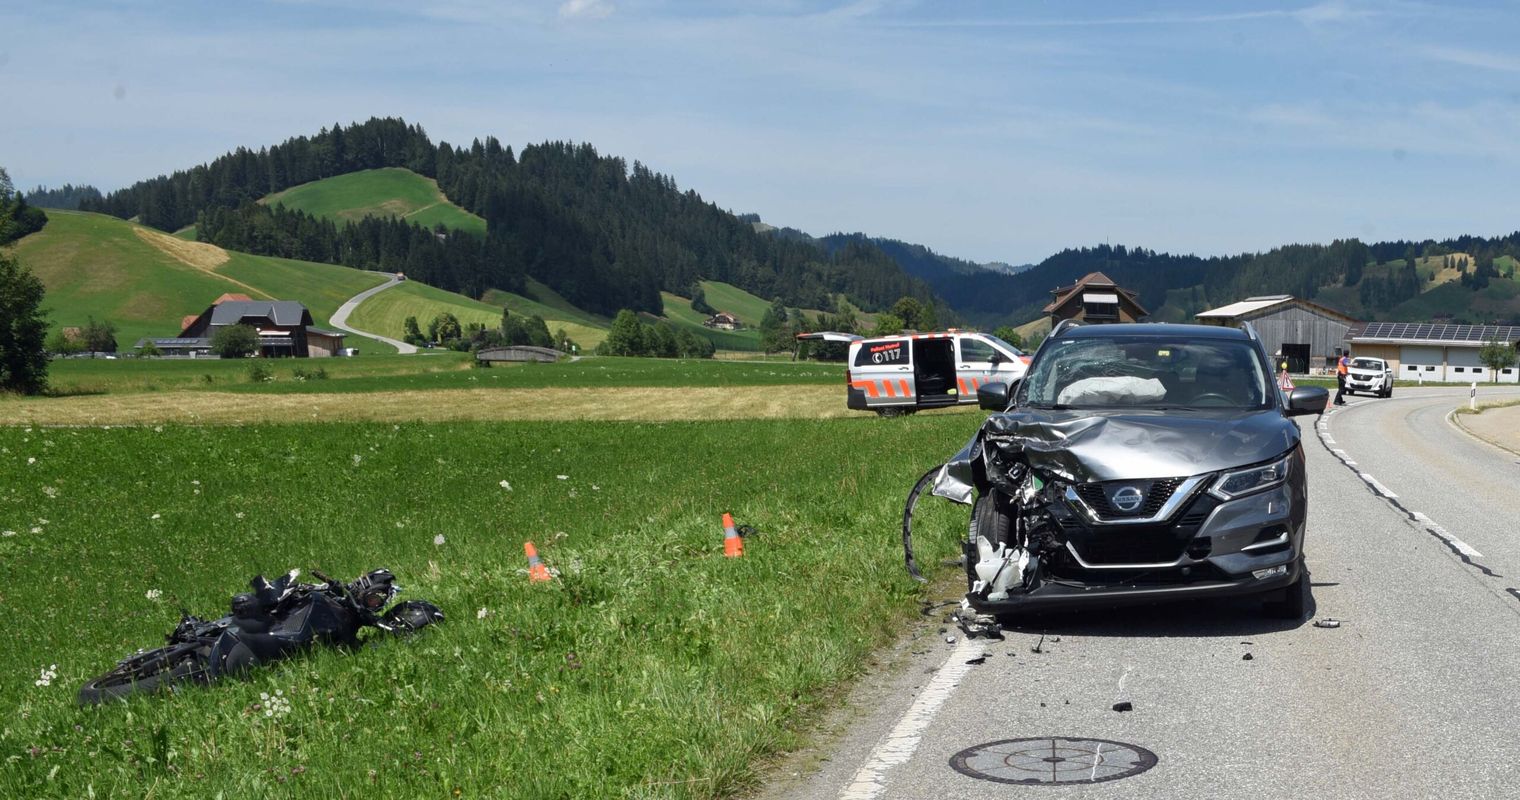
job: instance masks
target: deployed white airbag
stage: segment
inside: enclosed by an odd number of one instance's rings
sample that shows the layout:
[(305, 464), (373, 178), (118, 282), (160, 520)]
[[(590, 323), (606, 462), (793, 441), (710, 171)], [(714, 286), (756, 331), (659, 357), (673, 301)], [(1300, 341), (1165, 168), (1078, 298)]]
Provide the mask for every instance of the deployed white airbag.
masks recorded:
[(1155, 402), (1164, 398), (1167, 390), (1158, 379), (1129, 376), (1100, 376), (1081, 379), (1063, 388), (1058, 395), (1057, 402), (1063, 405), (1122, 405)]

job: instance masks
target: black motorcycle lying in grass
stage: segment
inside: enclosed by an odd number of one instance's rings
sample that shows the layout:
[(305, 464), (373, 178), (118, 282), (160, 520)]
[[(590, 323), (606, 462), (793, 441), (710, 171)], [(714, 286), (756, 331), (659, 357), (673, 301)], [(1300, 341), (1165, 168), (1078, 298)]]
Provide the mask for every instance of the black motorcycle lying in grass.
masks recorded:
[(224, 675), (237, 675), (256, 665), (279, 660), (294, 652), (318, 645), (357, 647), (359, 629), (371, 626), (390, 633), (407, 634), (445, 618), (439, 608), (423, 600), (407, 601), (382, 612), (399, 591), (393, 573), (379, 568), (346, 585), (313, 570), (320, 584), (301, 584), (294, 570), (271, 583), (260, 575), (251, 580), (252, 592), (233, 596), (231, 614), (210, 622), (185, 613), (163, 647), (139, 651), (121, 661), (113, 670), (84, 684), (79, 693), (79, 704), (90, 705), (135, 694), (167, 690), (184, 683), (208, 684)]

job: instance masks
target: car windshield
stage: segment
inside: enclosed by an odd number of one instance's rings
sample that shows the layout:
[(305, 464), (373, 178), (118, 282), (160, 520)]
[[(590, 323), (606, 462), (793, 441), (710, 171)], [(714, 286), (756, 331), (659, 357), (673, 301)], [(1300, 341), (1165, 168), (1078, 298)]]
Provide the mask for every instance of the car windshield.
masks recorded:
[(1351, 368), (1371, 370), (1383, 370), (1384, 364), (1381, 360), (1362, 358), (1358, 358), (1351, 361)]
[(1263, 409), (1271, 406), (1271, 384), (1252, 344), (1242, 340), (1212, 339), (1175, 339), (1156, 337), (1079, 337), (1051, 342), (1039, 353), (1022, 385), (1023, 403), (1038, 408), (1152, 408)]

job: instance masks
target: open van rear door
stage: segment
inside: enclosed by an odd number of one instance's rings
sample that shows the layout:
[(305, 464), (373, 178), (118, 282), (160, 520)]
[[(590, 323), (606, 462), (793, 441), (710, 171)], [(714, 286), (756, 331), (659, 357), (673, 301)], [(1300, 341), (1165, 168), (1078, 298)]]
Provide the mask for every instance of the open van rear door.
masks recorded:
[(863, 339), (864, 337), (858, 334), (829, 331), (822, 332), (813, 332), (797, 334), (796, 338), (799, 340), (808, 340), (832, 342), (849, 343)]

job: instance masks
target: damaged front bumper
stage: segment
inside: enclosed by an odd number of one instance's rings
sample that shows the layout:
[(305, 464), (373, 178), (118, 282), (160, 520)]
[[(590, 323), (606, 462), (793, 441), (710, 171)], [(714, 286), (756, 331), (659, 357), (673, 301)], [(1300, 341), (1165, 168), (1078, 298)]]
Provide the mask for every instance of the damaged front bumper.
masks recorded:
[[(1293, 488), (1285, 484), (1253, 495), (1222, 502), (1200, 488), (1179, 503), (1173, 514), (1153, 525), (1095, 524), (1079, 512), (1056, 515), (1063, 543), (1059, 551), (1043, 559), (1038, 578), (1022, 589), (1006, 592), (970, 592), (966, 598), (979, 613), (992, 613), (1145, 604), (1174, 600), (1252, 595), (1285, 589), (1300, 579), (1304, 530), (1302, 504), (1292, 502)], [(968, 543), (967, 558), (986, 558)]]
[(1192, 570), (1193, 574), (1183, 575), (1177, 569), (1174, 581), (1112, 584), (1082, 583), (1063, 579), (1047, 580), (1033, 590), (1021, 593), (1014, 592), (998, 602), (967, 595), (970, 606), (980, 613), (997, 614), (1036, 611), (1056, 611), (1082, 608), (1139, 605), (1185, 600), (1244, 596), (1284, 589), (1292, 585), (1299, 579), (1303, 567), (1297, 558), (1291, 560), (1279, 559), (1286, 567), (1280, 575), (1259, 579), (1248, 573), (1243, 576), (1232, 576), (1214, 571)]

